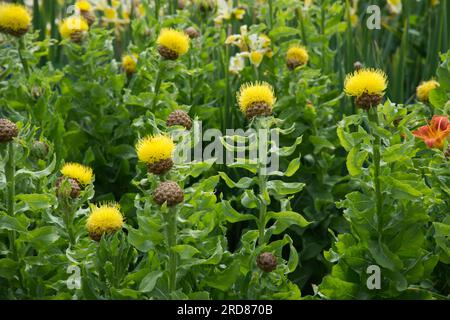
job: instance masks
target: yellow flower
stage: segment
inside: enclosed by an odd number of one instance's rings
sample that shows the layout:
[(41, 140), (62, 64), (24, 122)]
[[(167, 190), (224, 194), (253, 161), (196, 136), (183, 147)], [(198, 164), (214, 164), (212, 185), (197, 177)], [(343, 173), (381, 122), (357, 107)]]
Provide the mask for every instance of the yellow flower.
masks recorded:
[(263, 59), (264, 55), (264, 53), (260, 51), (252, 51), (249, 56), (250, 62), (257, 67), (259, 66)]
[(271, 110), (276, 100), (272, 86), (266, 82), (257, 82), (255, 83), (247, 83), (242, 85), (239, 92), (237, 94), (237, 100), (239, 104), (241, 111), (245, 113), (247, 109), (256, 103), (262, 103), (266, 105)]
[(65, 177), (71, 178), (75, 180), (82, 185), (86, 185), (92, 183), (92, 182), (94, 178), (93, 172), (91, 168), (77, 163), (67, 163), (62, 167), (61, 172)]
[(388, 8), (391, 14), (397, 15), (401, 13), (402, 9), (402, 1), (400, 0), (387, 0)]
[(91, 11), (92, 9), (92, 7), (88, 0), (80, 0), (76, 2), (76, 7), (81, 11)]
[(232, 10), (232, 13), (237, 20), (242, 20), (245, 15), (245, 13), (246, 13), (244, 8), (236, 8)]
[(0, 31), (6, 33), (16, 36), (21, 36), (25, 34), (28, 30), (31, 24), (31, 17), (26, 8), (22, 5), (5, 3), (0, 3)]
[(438, 0), (431, 0), (431, 4), (433, 7), (439, 5), (440, 3), (440, 1)]
[(64, 19), (59, 29), (60, 29), (60, 33), (63, 38), (69, 38), (75, 34), (84, 32), (88, 31), (89, 27), (88, 24), (84, 18), (76, 16), (75, 16)]
[(169, 28), (163, 28), (161, 31), (157, 40), (157, 44), (166, 48), (174, 52), (179, 56), (181, 56), (187, 53), (189, 49), (190, 41), (189, 36), (183, 32), (179, 31)]
[(148, 164), (153, 164), (165, 160), (170, 159), (175, 148), (175, 145), (171, 138), (165, 135), (157, 135), (155, 136), (149, 136), (142, 139), (138, 142), (136, 146), (136, 150), (139, 160)]
[(104, 14), (106, 18), (110, 20), (114, 20), (116, 18), (117, 14), (115, 9), (110, 7), (108, 7), (104, 9)]
[(383, 96), (386, 89), (388, 83), (386, 74), (381, 70), (369, 68), (364, 68), (347, 75), (344, 85), (344, 90), (347, 95), (352, 96), (359, 97), (364, 94)]
[(122, 228), (123, 224), (123, 216), (120, 210), (120, 206), (114, 202), (109, 204), (104, 204), (99, 206), (95, 205), (91, 205), (91, 212), (87, 220), (86, 227), (92, 239), (99, 241), (103, 234), (109, 234), (118, 230)]
[(138, 56), (135, 54), (131, 54), (133, 55), (127, 55), (123, 56), (122, 61), (122, 66), (126, 73), (128, 74), (132, 74), (136, 72), (137, 62)]
[(307, 51), (305, 47), (301, 46), (293, 46), (288, 49), (286, 56), (286, 59), (291, 61), (295, 61), (297, 64), (302, 65), (306, 64), (309, 60), (309, 56)]
[(429, 80), (431, 81), (425, 81), (423, 82), (417, 87), (416, 92), (417, 97), (420, 101), (424, 102), (428, 102), (429, 98), (429, 95), (432, 90), (440, 86), (438, 82), (434, 80)]

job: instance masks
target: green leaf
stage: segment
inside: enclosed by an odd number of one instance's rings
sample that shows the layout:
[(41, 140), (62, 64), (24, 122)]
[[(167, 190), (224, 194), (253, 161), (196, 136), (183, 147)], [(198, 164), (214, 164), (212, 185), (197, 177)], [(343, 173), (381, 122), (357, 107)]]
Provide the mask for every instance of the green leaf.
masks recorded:
[(298, 213), (291, 211), (284, 211), (280, 212), (269, 212), (267, 216), (267, 221), (275, 218), (276, 222), (274, 226), (273, 234), (280, 234), (285, 230), (292, 225), (296, 225), (300, 227), (304, 228), (311, 224), (311, 222), (308, 222), (303, 216)]
[(412, 157), (415, 155), (416, 151), (411, 149), (413, 141), (412, 139), (411, 141), (412, 143), (404, 143), (393, 145), (385, 149), (382, 156), (384, 161), (387, 163), (389, 163), (397, 161), (408, 161)]
[(230, 201), (222, 200), (221, 204), (222, 204), (221, 208), (225, 218), (228, 222), (234, 223), (242, 221), (252, 220), (256, 220), (255, 216), (251, 214), (242, 214), (238, 212), (233, 208), (229, 202)]
[(222, 172), (219, 172), (220, 177), (224, 180), (228, 187), (233, 188), (246, 189), (250, 187), (254, 182), (254, 181), (252, 178), (246, 177), (241, 178), (237, 183), (231, 180), (226, 173)]
[(335, 146), (328, 140), (324, 137), (320, 136), (311, 136), (310, 135), (309, 140), (314, 146), (314, 153), (319, 153), (322, 149), (326, 149), (327, 148), (331, 150), (335, 150)]
[(207, 278), (204, 282), (210, 287), (218, 289), (225, 292), (229, 290), (231, 286), (235, 283), (239, 276), (240, 272), (239, 260), (235, 259), (231, 265), (225, 268), (226, 269), (222, 272), (217, 273)]
[(241, 204), (245, 207), (249, 209), (253, 209), (258, 207), (258, 199), (254, 193), (254, 191), (250, 189), (249, 190), (245, 190), (242, 196), (241, 200)]
[(51, 244), (60, 238), (55, 227), (51, 226), (45, 226), (29, 231), (26, 235), (26, 240), (34, 247), (39, 250), (48, 248), (50, 244)]
[(50, 208), (54, 205), (56, 205), (56, 198), (46, 194), (20, 194), (16, 195), (15, 199), (22, 202), (18, 204), (16, 212), (31, 211), (37, 211), (46, 209)]
[(171, 248), (172, 251), (179, 254), (181, 260), (186, 260), (190, 259), (195, 255), (199, 253), (200, 253), (200, 251), (194, 247), (189, 245), (181, 244), (179, 245), (177, 245)]
[(287, 170), (286, 170), (284, 175), (288, 177), (290, 177), (296, 173), (300, 167), (300, 163), (301, 163), (300, 157), (296, 158), (294, 158), (289, 164)]
[(368, 244), (368, 248), (371, 254), (375, 260), (377, 264), (392, 271), (400, 271), (403, 267), (403, 263), (401, 259), (396, 255), (383, 243), (379, 241), (371, 240)]
[(356, 176), (362, 173), (363, 165), (363, 164), (366, 159), (368, 155), (368, 152), (366, 151), (359, 150), (359, 146), (354, 146), (350, 151), (347, 156), (346, 164), (348, 171), (351, 176)]
[(5, 216), (0, 216), (0, 230), (7, 230), (21, 232), (25, 232), (27, 231), (27, 227), (23, 222), (19, 221), (16, 217), (12, 217), (4, 215)]
[(274, 41), (280, 40), (282, 38), (294, 36), (298, 35), (300, 33), (300, 29), (284, 26), (280, 26), (271, 30), (270, 34), (269, 32), (269, 37)]
[(158, 279), (163, 275), (163, 272), (161, 271), (152, 271), (143, 278), (139, 286), (139, 291), (146, 292), (151, 292), (154, 288)]
[(11, 279), (19, 272), (17, 262), (13, 260), (6, 258), (2, 259), (0, 259), (0, 277), (8, 279)]
[(292, 182), (293, 183), (284, 182), (280, 180), (272, 180), (267, 182), (267, 187), (268, 189), (273, 191), (277, 195), (287, 195), (294, 194), (299, 192), (303, 189), (305, 185), (304, 183)]

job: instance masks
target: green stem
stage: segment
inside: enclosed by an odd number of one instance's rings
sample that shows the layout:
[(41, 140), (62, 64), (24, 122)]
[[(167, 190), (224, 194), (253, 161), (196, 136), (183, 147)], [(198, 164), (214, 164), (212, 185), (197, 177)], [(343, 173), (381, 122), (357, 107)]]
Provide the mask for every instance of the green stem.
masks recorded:
[(160, 90), (161, 85), (162, 81), (162, 74), (163, 66), (164, 64), (162, 60), (159, 63), (159, 68), (156, 79), (154, 91), (154, 97), (152, 105), (152, 112), (156, 106), (157, 101)]
[(72, 206), (68, 203), (66, 199), (62, 199), (61, 201), (63, 201), (62, 206), (62, 215), (66, 229), (68, 234), (70, 245), (73, 246), (75, 245), (75, 238), (73, 232), (72, 224), (73, 220), (73, 215)]
[(25, 38), (21, 37), (18, 42), (18, 51), (19, 57), (21, 61), (26, 77), (29, 78), (30, 73), (28, 64), (26, 60), (23, 56), (23, 51), (25, 50), (25, 46), (24, 39)]
[(159, 18), (160, 4), (160, 0), (156, 0), (155, 3), (155, 19), (158, 20)]
[[(373, 178), (374, 180), (375, 191), (376, 201), (376, 210), (378, 221), (378, 230), (381, 235), (383, 225), (382, 224), (382, 206), (383, 202), (381, 190), (380, 177), (380, 169), (381, 155), (380, 157), (381, 141), (380, 136), (372, 130), (371, 130), (374, 137), (373, 150), (374, 174)], [(368, 112), (369, 120), (379, 126), (378, 116), (376, 107), (372, 107)]]
[[(9, 216), (13, 217), (15, 214), (15, 157), (14, 142), (12, 141), (8, 143), (8, 161), (5, 168), (5, 173), (7, 184), (7, 211)], [(17, 256), (17, 252), (15, 246), (16, 232), (11, 230), (8, 234), (10, 249), (12, 255), (16, 260)]]
[[(265, 166), (262, 162), (262, 156), (263, 155), (259, 154), (258, 169), (258, 176), (259, 198), (260, 203), (259, 208), (258, 230), (259, 229), (258, 245), (262, 247), (265, 243), (266, 222), (267, 206), (266, 198), (267, 192), (267, 175), (263, 171), (264, 166)], [(256, 133), (259, 140), (260, 129), (266, 130), (268, 129), (264, 122), (263, 118), (258, 117), (255, 121), (255, 125)], [(261, 149), (260, 142), (258, 140), (258, 149)]]
[(168, 269), (169, 275), (169, 284), (168, 288), (170, 293), (176, 291), (176, 284), (177, 262), (177, 255), (172, 249), (177, 243), (177, 211), (176, 207), (171, 207), (173, 208), (169, 208), (169, 212), (166, 213), (167, 226), (166, 231), (167, 245), (168, 243), (169, 251)]
[(258, 183), (260, 191), (260, 197), (259, 218), (259, 236), (258, 243), (260, 246), (264, 245), (265, 241), (265, 226), (266, 220), (267, 206), (264, 199), (264, 196), (267, 192), (267, 180), (266, 176), (261, 174), (260, 170), (259, 169), (258, 176)]
[(268, 1), (269, 9), (269, 28), (272, 29), (273, 27), (273, 1), (271, 0)]

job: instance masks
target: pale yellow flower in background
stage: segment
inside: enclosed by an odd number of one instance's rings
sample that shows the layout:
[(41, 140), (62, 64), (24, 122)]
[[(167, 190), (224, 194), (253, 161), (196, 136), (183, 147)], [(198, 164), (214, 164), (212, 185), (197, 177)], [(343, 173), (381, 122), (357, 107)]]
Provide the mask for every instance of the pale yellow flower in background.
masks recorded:
[(388, 8), (391, 14), (395, 15), (399, 15), (401, 13), (402, 9), (402, 1), (400, 0), (387, 0)]
[(245, 60), (243, 54), (239, 53), (234, 56), (230, 58), (229, 71), (230, 73), (238, 75), (245, 67)]

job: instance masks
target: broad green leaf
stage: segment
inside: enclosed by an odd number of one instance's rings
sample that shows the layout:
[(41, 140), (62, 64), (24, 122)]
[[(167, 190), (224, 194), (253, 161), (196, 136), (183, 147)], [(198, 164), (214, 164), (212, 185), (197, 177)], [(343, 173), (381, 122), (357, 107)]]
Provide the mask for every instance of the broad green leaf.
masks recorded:
[(163, 275), (163, 271), (153, 271), (143, 278), (139, 286), (139, 291), (146, 292), (151, 292), (155, 287), (156, 283), (161, 276)]
[(229, 202), (229, 201), (224, 200), (220, 203), (222, 204), (221, 208), (225, 218), (228, 222), (235, 223), (242, 221), (252, 220), (256, 220), (255, 216), (251, 214), (242, 214), (238, 212), (233, 208)]
[(284, 182), (280, 180), (272, 180), (267, 182), (267, 187), (268, 189), (273, 191), (276, 195), (287, 195), (294, 194), (299, 192), (303, 189), (305, 185), (304, 183), (292, 182), (293, 183), (288, 182)]
[(351, 176), (356, 176), (361, 174), (363, 170), (363, 165), (368, 155), (368, 152), (363, 150), (359, 150), (359, 146), (354, 146), (350, 151), (347, 156), (346, 164), (348, 171)]

